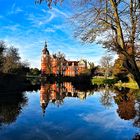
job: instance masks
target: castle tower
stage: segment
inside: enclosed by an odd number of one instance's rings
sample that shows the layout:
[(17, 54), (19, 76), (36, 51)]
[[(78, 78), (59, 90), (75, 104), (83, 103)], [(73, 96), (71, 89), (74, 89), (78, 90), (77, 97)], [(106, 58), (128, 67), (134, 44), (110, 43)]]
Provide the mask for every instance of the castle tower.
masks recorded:
[(45, 45), (42, 51), (41, 64), (41, 74), (43, 75), (50, 74), (51, 70), (51, 67), (50, 56), (49, 52), (47, 48), (47, 44), (45, 41)]
[(46, 85), (42, 84), (41, 83), (40, 96), (40, 105), (42, 109), (43, 115), (44, 116), (47, 105), (48, 107), (49, 99), (49, 85), (45, 84)]

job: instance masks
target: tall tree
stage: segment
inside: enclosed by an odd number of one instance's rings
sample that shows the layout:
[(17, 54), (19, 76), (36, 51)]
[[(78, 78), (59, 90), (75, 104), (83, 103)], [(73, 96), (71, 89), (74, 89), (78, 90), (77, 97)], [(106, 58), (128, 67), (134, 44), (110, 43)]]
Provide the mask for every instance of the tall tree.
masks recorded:
[[(97, 37), (98, 37), (98, 41), (103, 44), (104, 47), (110, 50), (114, 51), (120, 55), (121, 53), (123, 60), (123, 64), (128, 71), (133, 75), (135, 80), (138, 84), (139, 88), (140, 86), (140, 72), (136, 63), (136, 57), (137, 53), (136, 46), (138, 46), (138, 40), (140, 40), (140, 1), (138, 0), (126, 0), (128, 1), (120, 0), (72, 0), (74, 1), (76, 6), (79, 6), (80, 10), (79, 9), (80, 12), (73, 17), (76, 25), (78, 27), (76, 31), (76, 36), (80, 37), (82, 41), (91, 43), (95, 41), (97, 41)], [(52, 4), (53, 0), (46, 0), (49, 4), (50, 5)], [(40, 2), (45, 1), (45, 0), (39, 0)], [(54, 1), (57, 3), (59, 0)]]
[[(74, 15), (74, 19), (76, 19), (80, 22), (75, 21), (78, 23), (77, 27), (76, 36), (80, 37), (82, 41), (91, 43), (98, 40), (98, 42), (103, 44), (105, 48), (116, 52), (120, 55), (121, 55), (123, 60), (123, 64), (128, 71), (133, 75), (139, 86), (140, 86), (140, 75), (139, 70), (136, 63), (136, 58), (137, 52), (136, 47), (138, 43), (138, 39), (140, 38), (140, 34), (139, 33), (140, 31), (138, 27), (140, 24), (140, 15), (139, 2), (136, 0), (125, 1), (121, 0), (99, 0), (95, 1), (91, 0), (79, 0), (78, 3), (81, 2), (79, 5), (82, 7), (79, 14)], [(102, 37), (97, 37), (100, 36)]]

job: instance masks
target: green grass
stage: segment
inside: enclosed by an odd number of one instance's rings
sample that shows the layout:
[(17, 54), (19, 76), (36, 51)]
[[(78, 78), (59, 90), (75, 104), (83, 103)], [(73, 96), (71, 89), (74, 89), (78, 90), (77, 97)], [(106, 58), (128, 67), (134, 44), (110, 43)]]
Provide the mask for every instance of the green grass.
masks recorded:
[(133, 89), (139, 89), (137, 83), (135, 81), (131, 81), (127, 83), (119, 83), (119, 82), (114, 85), (120, 87), (125, 87)]
[(139, 89), (139, 88), (136, 82), (131, 78), (129, 78), (129, 82), (125, 83), (123, 83), (119, 82), (115, 84), (115, 86), (122, 87), (126, 87), (132, 89)]
[(93, 78), (92, 80), (92, 84), (94, 84), (101, 85), (105, 83), (103, 81), (105, 80), (102, 78)]
[(105, 84), (115, 84), (116, 82), (116, 80), (111, 77), (110, 77), (107, 79), (103, 77), (93, 77), (92, 82), (92, 84), (102, 85)]
[(131, 80), (127, 83), (124, 83), (118, 82), (114, 79), (112, 78), (114, 77), (108, 77), (110, 78), (106, 79), (103, 77), (93, 77), (92, 82), (92, 84), (102, 85), (105, 84), (113, 84), (118, 87), (125, 87), (133, 89), (139, 89), (137, 84), (134, 80), (130, 79)]

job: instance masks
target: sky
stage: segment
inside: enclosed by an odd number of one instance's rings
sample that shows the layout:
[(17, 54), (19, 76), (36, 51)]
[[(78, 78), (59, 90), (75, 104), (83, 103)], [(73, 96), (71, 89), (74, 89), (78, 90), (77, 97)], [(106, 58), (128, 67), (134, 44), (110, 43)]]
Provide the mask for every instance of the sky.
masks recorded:
[(68, 3), (63, 3), (62, 5), (58, 4), (57, 6), (53, 6), (50, 10), (45, 3), (40, 5), (35, 5), (34, 0), (0, 0), (0, 40), (5, 41), (8, 46), (12, 45), (17, 48), (18, 48), (22, 61), (28, 61), (31, 67), (35, 67), (40, 68), (41, 58), (41, 52), (44, 46), (46, 40), (48, 45), (48, 49), (52, 55), (52, 53), (56, 53), (59, 51), (65, 54), (67, 60), (75, 60), (86, 59), (91, 62), (93, 62), (98, 65), (101, 57), (107, 53), (105, 49), (103, 49), (101, 45), (94, 44), (82, 44), (79, 40), (74, 38), (74, 28), (70, 22), (70, 18), (73, 14), (72, 8), (69, 4), (70, 0), (67, 0)]

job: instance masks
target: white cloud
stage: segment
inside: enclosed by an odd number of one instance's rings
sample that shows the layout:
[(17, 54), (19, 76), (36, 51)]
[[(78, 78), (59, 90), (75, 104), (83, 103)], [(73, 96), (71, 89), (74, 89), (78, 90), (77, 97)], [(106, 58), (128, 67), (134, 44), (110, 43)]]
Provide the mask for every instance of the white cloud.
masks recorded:
[(39, 26), (47, 24), (53, 20), (56, 16), (55, 12), (49, 11), (48, 10), (47, 15), (45, 14), (39, 14), (35, 16), (34, 14), (29, 14), (27, 20), (32, 21), (30, 22), (34, 25), (32, 26), (36, 25), (34, 26)]
[(56, 8), (53, 8), (53, 9), (57, 14), (62, 15), (66, 18), (70, 17), (64, 12), (63, 12)]
[(24, 11), (20, 8), (18, 6), (15, 10), (15, 14), (22, 12)]
[(53, 25), (53, 28), (63, 30), (61, 29), (66, 29), (64, 25), (60, 24), (62, 25)]
[(17, 14), (21, 12), (23, 12), (23, 11), (20, 7), (16, 7), (16, 4), (14, 3), (11, 8), (11, 9), (8, 13), (8, 15)]
[[(29, 14), (27, 20), (31, 21), (31, 23), (37, 26), (45, 25), (49, 23), (55, 18), (62, 16), (63, 17), (68, 18), (68, 15), (64, 12), (63, 12), (56, 8), (54, 8), (49, 10), (41, 9), (42, 10), (38, 13), (40, 14), (33, 15), (35, 14)], [(58, 28), (57, 26), (57, 30), (59, 28), (60, 30), (60, 26)]]
[(53, 32), (51, 33), (55, 32), (55, 29), (51, 28), (48, 28), (43, 31), (48, 32)]
[[(62, 11), (58, 9), (53, 7), (54, 8), (50, 9), (51, 12), (55, 12), (55, 14), (60, 15), (62, 15), (66, 18), (68, 18), (68, 15), (64, 12), (62, 12)], [(46, 14), (48, 11), (49, 10), (42, 9), (42, 12)]]
[[(124, 122), (123, 124), (121, 119), (120, 121), (117, 117), (117, 114), (115, 112), (111, 112), (109, 109), (108, 111), (104, 111), (96, 113), (84, 114), (81, 115), (80, 113), (79, 117), (82, 117), (83, 120), (89, 123), (93, 123), (96, 124), (94, 123), (98, 124), (106, 129), (121, 130), (123, 127), (123, 129), (127, 129), (127, 127), (128, 129), (127, 124), (129, 122)], [(126, 125), (124, 125), (125, 123)]]
[(50, 14), (50, 16), (47, 20), (45, 16), (42, 20), (43, 21), (38, 22), (42, 24), (38, 24), (41, 25), (46, 24), (52, 21), (56, 16), (56, 14), (54, 12), (50, 11), (48, 11), (48, 14)]
[(6, 30), (17, 31), (19, 29), (20, 25), (18, 24), (15, 24), (13, 25), (2, 26), (1, 29), (1, 30), (5, 30), (6, 28)]

